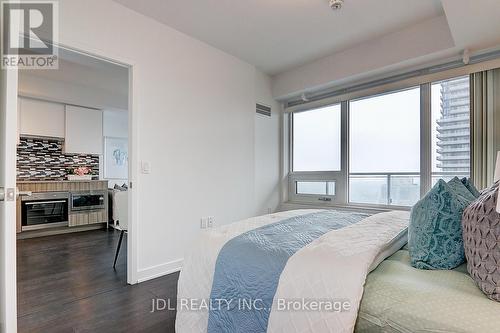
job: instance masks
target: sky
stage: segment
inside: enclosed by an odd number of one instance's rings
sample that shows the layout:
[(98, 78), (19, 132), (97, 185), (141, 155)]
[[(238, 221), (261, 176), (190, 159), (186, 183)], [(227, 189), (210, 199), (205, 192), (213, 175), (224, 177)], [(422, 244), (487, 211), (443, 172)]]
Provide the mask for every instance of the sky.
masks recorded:
[(415, 88), (408, 90), (350, 102), (350, 173), (385, 172), (414, 172), (419, 173), (420, 167), (420, 88)]
[(341, 133), (340, 129), (341, 119), (341, 109), (339, 104), (311, 111), (296, 113), (293, 115), (294, 119), (294, 158), (293, 165), (294, 171), (336, 171), (340, 170), (341, 148)]
[[(349, 113), (349, 132), (350, 136), (349, 159), (350, 173), (367, 173), (410, 172), (419, 173), (420, 167), (420, 87), (351, 101)], [(295, 113), (294, 118), (293, 167), (294, 171), (339, 171), (341, 167), (341, 108), (339, 104), (305, 112)], [(436, 83), (431, 86), (431, 117), (432, 125), (431, 132), (432, 172), (442, 171), (437, 166), (437, 121), (441, 116), (441, 87), (440, 83)]]
[[(420, 99), (419, 87), (410, 90), (353, 101), (350, 105), (350, 171), (355, 173), (384, 172), (419, 172), (420, 150), (420, 133), (419, 129)], [(340, 104), (316, 110), (294, 114), (294, 171), (335, 171), (340, 170)]]

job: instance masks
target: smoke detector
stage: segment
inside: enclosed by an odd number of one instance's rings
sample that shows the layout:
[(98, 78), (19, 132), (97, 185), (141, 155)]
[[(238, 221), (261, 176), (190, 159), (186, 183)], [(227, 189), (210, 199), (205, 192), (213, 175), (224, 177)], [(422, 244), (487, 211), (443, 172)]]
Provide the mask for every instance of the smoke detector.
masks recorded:
[(344, 0), (330, 0), (329, 2), (330, 8), (334, 10), (338, 10), (341, 9), (344, 2)]

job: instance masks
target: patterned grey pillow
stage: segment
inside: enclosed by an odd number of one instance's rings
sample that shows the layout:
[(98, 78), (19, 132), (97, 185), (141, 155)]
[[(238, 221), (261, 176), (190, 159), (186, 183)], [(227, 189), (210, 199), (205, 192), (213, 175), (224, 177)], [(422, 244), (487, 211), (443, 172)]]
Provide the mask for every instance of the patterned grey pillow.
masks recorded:
[(462, 217), (462, 221), (464, 245), (468, 271), (479, 287), (489, 298), (500, 302), (500, 215), (496, 210), (496, 204), (498, 195), (500, 180), (491, 187), (483, 191), (478, 199), (465, 209)]

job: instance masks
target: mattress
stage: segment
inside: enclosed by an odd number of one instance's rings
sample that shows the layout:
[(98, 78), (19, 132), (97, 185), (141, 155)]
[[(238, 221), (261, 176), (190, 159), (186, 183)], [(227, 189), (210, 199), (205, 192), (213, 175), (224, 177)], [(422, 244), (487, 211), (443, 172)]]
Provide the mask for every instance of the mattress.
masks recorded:
[(355, 331), (360, 333), (373, 332), (469, 332), (496, 333), (500, 332), (500, 303), (488, 299), (478, 288), (467, 272), (465, 263), (453, 270), (443, 270), (435, 271), (421, 270), (411, 267), (408, 250), (404, 248), (382, 262), (377, 268), (367, 276), (364, 292), (359, 311)]

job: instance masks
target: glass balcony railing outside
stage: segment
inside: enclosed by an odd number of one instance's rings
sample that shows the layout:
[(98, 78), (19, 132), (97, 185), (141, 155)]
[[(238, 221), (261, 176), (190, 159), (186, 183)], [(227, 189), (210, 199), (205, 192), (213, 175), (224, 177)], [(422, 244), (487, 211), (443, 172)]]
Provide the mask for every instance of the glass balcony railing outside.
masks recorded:
[[(420, 175), (417, 173), (351, 173), (349, 177), (349, 200), (351, 203), (362, 204), (385, 205), (404, 206), (413, 206), (420, 198)], [(468, 177), (468, 173), (460, 172), (443, 172), (432, 174), (432, 186), (440, 179), (448, 181), (456, 176), (460, 178)]]

